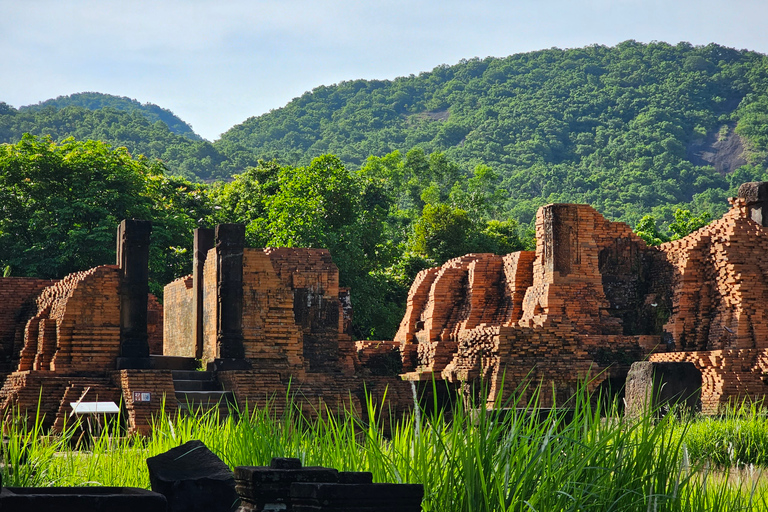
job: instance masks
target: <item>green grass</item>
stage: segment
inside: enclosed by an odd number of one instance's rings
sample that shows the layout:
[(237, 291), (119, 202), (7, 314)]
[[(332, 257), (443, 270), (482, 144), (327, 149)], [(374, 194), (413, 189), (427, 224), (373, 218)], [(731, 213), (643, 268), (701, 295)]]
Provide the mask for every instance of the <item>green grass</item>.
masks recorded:
[[(657, 421), (652, 414), (636, 419), (626, 419), (609, 407), (607, 416), (591, 405), (585, 392), (577, 394), (573, 419), (552, 410), (544, 419), (536, 419), (535, 406), (505, 414), (454, 410), (450, 419), (441, 411), (424, 411), (393, 423), (391, 431), (385, 432), (380, 412), (370, 403), (362, 418), (345, 411), (309, 422), (293, 409), (282, 418), (273, 418), (266, 409), (244, 410), (237, 421), (232, 416), (221, 422), (215, 412), (157, 420), (151, 438), (101, 438), (88, 450), (66, 450), (72, 436), (44, 437), (37, 422), (28, 428), (12, 421), (4, 433), (9, 437), (8, 463), (2, 471), (4, 485), (92, 485), (149, 486), (145, 459), (192, 439), (200, 439), (230, 465), (265, 465), (274, 456), (299, 457), (305, 465), (322, 465), (344, 470), (371, 471), (376, 482), (424, 483), (425, 488), (424, 511), (701, 511), (768, 510), (768, 490), (751, 471), (730, 474), (722, 469), (740, 462), (764, 464), (768, 429), (764, 415), (759, 408), (735, 410), (729, 418), (680, 420), (671, 415)], [(721, 447), (728, 440), (738, 457), (723, 458)], [(29, 444), (26, 464), (19, 464), (24, 445)]]

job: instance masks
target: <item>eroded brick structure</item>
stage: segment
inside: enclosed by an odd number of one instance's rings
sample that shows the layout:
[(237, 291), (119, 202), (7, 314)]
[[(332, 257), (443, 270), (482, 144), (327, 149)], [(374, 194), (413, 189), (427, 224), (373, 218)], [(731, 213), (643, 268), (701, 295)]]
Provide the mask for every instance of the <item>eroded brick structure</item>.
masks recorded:
[[(201, 271), (196, 275), (183, 277), (167, 285), (165, 291), (165, 332), (164, 355), (191, 357), (195, 350), (192, 333), (198, 324), (202, 332), (202, 360), (209, 368), (217, 370), (217, 377), (225, 389), (231, 391), (241, 408), (269, 404), (279, 413), (285, 405), (285, 398), (289, 394), (310, 413), (321, 411), (327, 406), (333, 410), (352, 407), (359, 409), (366, 390), (380, 399), (385, 390), (392, 406), (411, 404), (410, 388), (391, 371), (389, 375), (368, 371), (361, 362), (350, 334), (351, 313), (349, 290), (339, 287), (339, 273), (326, 249), (282, 248), (242, 248), (242, 237), (237, 235), (235, 244), (222, 243), (222, 236), (230, 236), (235, 225), (217, 231), (215, 245), (207, 252)], [(202, 289), (202, 312), (193, 306), (195, 289)], [(227, 351), (231, 340), (235, 340), (236, 352)]]
[(652, 354), (651, 361), (686, 361), (694, 363), (702, 372), (702, 409), (706, 412), (715, 412), (732, 398), (763, 399), (768, 391), (768, 265), (765, 255), (768, 250), (768, 216), (763, 216), (768, 190), (768, 183), (747, 183), (740, 188), (739, 197), (731, 200), (732, 208), (723, 217), (683, 239), (665, 244), (660, 248), (674, 268), (673, 314), (665, 328), (675, 342), (670, 352)]
[[(6, 319), (0, 340), (7, 369), (13, 370), (4, 374), (4, 383), (0, 393), (0, 406), (5, 412), (14, 407), (23, 411), (35, 411), (40, 402), (40, 412), (45, 415), (45, 425), (61, 428), (71, 410), (69, 404), (82, 398), (87, 401), (120, 401), (121, 395), (130, 395), (131, 390), (123, 385), (120, 374), (116, 372), (118, 359), (125, 353), (124, 348), (140, 346), (148, 358), (150, 350), (158, 351), (162, 343), (162, 309), (155, 298), (147, 295), (146, 284), (137, 283), (138, 291), (126, 283), (126, 265), (133, 265), (133, 259), (129, 257), (116, 265), (105, 265), (69, 275), (57, 282), (14, 278), (0, 279), (0, 289), (11, 297), (0, 306), (0, 318)], [(128, 237), (128, 245), (134, 234), (135, 221), (123, 221), (119, 233)], [(134, 248), (126, 247), (125, 236), (118, 236), (123, 242), (118, 251), (118, 257), (130, 255)], [(126, 401), (127, 410), (132, 411), (132, 402)], [(136, 370), (124, 369), (121, 373), (130, 373)]]
[(652, 277), (662, 271), (657, 250), (651, 249), (624, 224), (611, 222), (587, 205), (551, 204), (538, 210), (536, 226), (537, 248), (535, 253), (523, 251), (502, 256), (490, 254), (470, 254), (450, 261), (441, 267), (422, 271), (410, 291), (406, 313), (395, 339), (401, 346), (407, 379), (422, 380), (434, 377), (456, 383), (486, 385), (489, 403), (505, 398), (528, 379), (543, 382), (543, 403), (564, 402), (583, 378), (600, 374), (592, 383), (592, 388), (607, 378), (621, 376), (628, 364), (642, 355), (643, 347), (654, 347), (662, 340), (658, 305), (665, 302), (663, 290), (654, 288)]
[(702, 396), (704, 412), (714, 412), (732, 397), (765, 397), (768, 367), (768, 261), (763, 256), (768, 250), (768, 228), (764, 227), (763, 209), (768, 205), (768, 183), (745, 184), (726, 216), (686, 237), (651, 249), (624, 224), (609, 222), (587, 205), (553, 204), (540, 208), (536, 221), (537, 252), (520, 252), (507, 255), (471, 254), (450, 261), (441, 267), (420, 272), (409, 293), (407, 310), (395, 339), (402, 351), (406, 379), (421, 380), (435, 378), (465, 385), (485, 382), (488, 403), (505, 398), (524, 381), (542, 382), (543, 404), (564, 403), (580, 380), (590, 376), (592, 389), (611, 378), (621, 382), (629, 364), (650, 354), (652, 361), (691, 361), (701, 369), (704, 377)]

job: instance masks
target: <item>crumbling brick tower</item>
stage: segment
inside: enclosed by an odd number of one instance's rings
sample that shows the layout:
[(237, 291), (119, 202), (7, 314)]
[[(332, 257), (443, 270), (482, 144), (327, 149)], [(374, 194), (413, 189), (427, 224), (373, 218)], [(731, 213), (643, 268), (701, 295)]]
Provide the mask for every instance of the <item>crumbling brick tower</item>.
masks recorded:
[(653, 354), (651, 361), (692, 361), (702, 372), (702, 410), (713, 414), (731, 400), (746, 398), (763, 400), (768, 390), (768, 272), (768, 261), (764, 256), (768, 250), (768, 182), (742, 184), (737, 198), (731, 200), (731, 209), (720, 219), (680, 240), (663, 244), (660, 249), (674, 270), (672, 315), (664, 329), (671, 341), (666, 352)]
[[(150, 226), (148, 222), (128, 220), (121, 224), (118, 233), (118, 264), (101, 266), (69, 275), (57, 282), (28, 281), (2, 280), (2, 287), (33, 291), (25, 298), (25, 306), (16, 310), (17, 324), (12, 336), (8, 330), (3, 339), (3, 349), (14, 371), (5, 378), (0, 394), (0, 404), (5, 411), (17, 406), (21, 412), (35, 411), (40, 401), (40, 410), (45, 416), (44, 425), (60, 429), (70, 411), (69, 403), (82, 399), (120, 402), (121, 386), (114, 376), (115, 368), (148, 367), (150, 350), (159, 351), (161, 344), (161, 309), (155, 298), (148, 296), (146, 277)], [(11, 309), (5, 303), (2, 317)]]
[(423, 271), (417, 277), (409, 294), (406, 314), (395, 339), (400, 345), (406, 369), (411, 370), (403, 377), (412, 380), (437, 379), (466, 384), (482, 382), (489, 387), (486, 398), (489, 404), (505, 399), (523, 382), (541, 383), (543, 404), (564, 403), (572, 394), (579, 380), (591, 376), (591, 388), (612, 377), (620, 379), (628, 364), (642, 355), (642, 348), (660, 344), (664, 313), (669, 300), (660, 287), (654, 285), (653, 276), (665, 272), (657, 250), (649, 248), (627, 225), (608, 221), (588, 205), (552, 204), (538, 210), (536, 224), (537, 246), (535, 253), (523, 251), (506, 255), (472, 254), (449, 261), (441, 267)]

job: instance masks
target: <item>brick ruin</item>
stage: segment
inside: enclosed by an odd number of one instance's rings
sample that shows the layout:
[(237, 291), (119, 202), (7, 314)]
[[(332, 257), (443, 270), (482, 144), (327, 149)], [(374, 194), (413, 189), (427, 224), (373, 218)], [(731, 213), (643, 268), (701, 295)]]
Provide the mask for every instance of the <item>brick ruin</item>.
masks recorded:
[(380, 399), (385, 393), (393, 407), (404, 406), (412, 402), (410, 387), (394, 374), (380, 375), (368, 368), (350, 334), (351, 322), (350, 291), (340, 287), (338, 269), (326, 249), (288, 248), (244, 248), (244, 225), (222, 224), (215, 231), (198, 229), (195, 233), (195, 260), (193, 274), (180, 278), (166, 286), (164, 293), (164, 356), (198, 357), (210, 368), (214, 369), (224, 388), (231, 391), (240, 408), (269, 405), (280, 413), (290, 392), (310, 414), (328, 407), (332, 410), (353, 407), (359, 411), (366, 391)]
[[(469, 254), (418, 274), (408, 295), (407, 309), (394, 340), (354, 342), (350, 334), (352, 309), (349, 289), (340, 288), (338, 270), (326, 249), (245, 248), (243, 225), (225, 224), (195, 231), (194, 272), (165, 286), (163, 307), (147, 290), (149, 222), (124, 220), (118, 231), (117, 264), (101, 266), (52, 281), (28, 278), (0, 278), (0, 408), (44, 413), (44, 426), (60, 430), (69, 416), (71, 401), (121, 401), (130, 430), (147, 433), (152, 415), (203, 405), (233, 402), (241, 409), (269, 405), (277, 415), (285, 409), (288, 395), (310, 415), (347, 407), (361, 410), (365, 391), (401, 410), (412, 403), (411, 383), (438, 380), (490, 405), (502, 403), (526, 382), (541, 383), (542, 406), (566, 403), (580, 381), (589, 378), (589, 388), (621, 385), (631, 364), (646, 357), (655, 362), (692, 362), (703, 374), (703, 411), (714, 412), (734, 397), (764, 398), (768, 379), (768, 263), (762, 256), (768, 249), (768, 183), (745, 183), (724, 217), (680, 240), (649, 248), (626, 224), (608, 221), (588, 205), (552, 204), (540, 208), (536, 221), (537, 249), (504, 255)], [(208, 371), (194, 371), (201, 362)]]
[[(129, 430), (147, 434), (152, 417), (164, 410), (171, 414), (191, 406), (209, 406), (233, 401), (242, 409), (269, 404), (277, 414), (283, 411), (289, 392), (308, 415), (345, 407), (360, 410), (365, 390), (379, 398), (386, 392), (393, 405), (411, 403), (410, 388), (395, 375), (375, 376), (360, 361), (350, 331), (349, 291), (338, 286), (338, 271), (326, 249), (252, 249), (243, 247), (244, 225), (223, 224), (214, 230), (196, 229), (194, 272), (167, 285), (163, 307), (148, 291), (148, 252), (151, 229), (149, 221), (123, 220), (118, 230), (117, 264), (100, 266), (53, 281), (23, 278), (0, 278), (0, 379), (0, 406), (5, 412), (15, 408), (33, 417), (37, 406), (45, 417), (44, 426), (60, 431), (68, 420), (71, 402), (122, 401)], [(195, 371), (201, 360), (209, 371)]]
[(588, 205), (549, 204), (536, 213), (536, 253), (523, 251), (502, 256), (490, 254), (469, 254), (418, 274), (408, 295), (407, 310), (394, 341), (403, 357), (405, 379), (416, 381), (435, 379), (462, 386), (466, 394), (482, 392), (487, 404), (502, 403), (524, 382), (541, 383), (542, 405), (564, 404), (580, 382), (588, 378), (590, 390), (606, 384), (622, 385), (630, 364), (649, 356), (651, 361), (690, 361), (703, 373), (702, 400), (704, 412), (713, 413), (733, 398), (763, 399), (768, 389), (768, 261), (763, 256), (768, 250), (768, 212), (768, 183), (743, 184), (729, 211), (719, 220), (681, 239), (650, 248), (624, 224), (608, 221)]

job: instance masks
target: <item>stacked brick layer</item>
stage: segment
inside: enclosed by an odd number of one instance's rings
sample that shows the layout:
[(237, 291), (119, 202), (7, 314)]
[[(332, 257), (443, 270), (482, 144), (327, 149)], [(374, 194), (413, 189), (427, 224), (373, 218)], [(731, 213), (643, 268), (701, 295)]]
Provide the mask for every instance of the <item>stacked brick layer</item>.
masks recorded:
[(172, 282), (165, 286), (163, 296), (164, 308), (173, 314), (164, 315), (162, 350), (162, 355), (186, 357), (196, 357), (196, 348), (194, 344), (196, 327), (193, 303), (193, 288), (192, 275), (188, 275)]
[(661, 323), (655, 321), (653, 305), (665, 300), (662, 288), (648, 285), (649, 276), (664, 273), (656, 267), (665, 263), (657, 250), (650, 248), (624, 224), (611, 222), (587, 205), (549, 205), (539, 210), (537, 217), (537, 248), (535, 253), (519, 252), (502, 257), (488, 254), (472, 254), (449, 261), (439, 269), (429, 269), (419, 274), (410, 292), (405, 316), (395, 340), (400, 343), (408, 380), (423, 380), (428, 376), (466, 385), (482, 380), (487, 388), (485, 399), (490, 404), (505, 401), (513, 391), (526, 383), (541, 384), (541, 404), (564, 403), (581, 380), (591, 379), (590, 387), (595, 388), (604, 380), (627, 368), (630, 361), (642, 356), (645, 346), (661, 343)]

